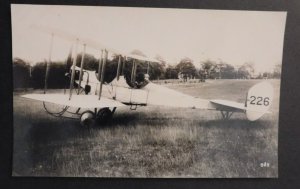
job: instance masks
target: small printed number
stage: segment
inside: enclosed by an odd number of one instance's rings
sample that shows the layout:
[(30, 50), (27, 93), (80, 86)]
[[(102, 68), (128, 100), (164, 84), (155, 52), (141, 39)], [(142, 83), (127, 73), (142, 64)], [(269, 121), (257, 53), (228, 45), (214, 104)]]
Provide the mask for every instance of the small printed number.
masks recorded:
[(264, 105), (267, 106), (269, 105), (269, 97), (265, 97), (264, 100)]
[(262, 105), (262, 103), (261, 103), (263, 99), (262, 97), (257, 97), (257, 105)]
[(260, 167), (265, 168), (270, 167), (270, 163), (268, 162), (262, 162), (261, 164), (260, 162)]
[(256, 97), (255, 96), (251, 96), (250, 99), (251, 99), (250, 104), (255, 104)]
[(258, 96), (259, 97), (254, 96), (250, 96), (250, 104), (257, 105), (261, 105), (268, 106), (269, 104), (269, 97), (265, 97), (265, 98)]

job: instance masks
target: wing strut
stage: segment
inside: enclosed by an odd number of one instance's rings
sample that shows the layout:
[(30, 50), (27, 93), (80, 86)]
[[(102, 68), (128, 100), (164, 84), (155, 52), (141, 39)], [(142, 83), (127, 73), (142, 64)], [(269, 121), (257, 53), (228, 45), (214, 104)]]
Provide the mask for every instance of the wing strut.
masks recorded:
[(86, 44), (84, 44), (83, 47), (83, 51), (81, 59), (80, 71), (79, 80), (78, 89), (77, 94), (79, 94), (81, 86), (82, 76), (83, 78), (83, 72), (84, 60), (86, 48)]
[(117, 82), (119, 79), (121, 66), (121, 55), (119, 55), (118, 60), (117, 74)]
[(150, 63), (150, 61), (148, 61), (147, 69), (147, 73), (149, 76)]
[[(101, 50), (101, 55), (99, 59), (98, 70), (97, 74), (98, 72), (97, 77), (98, 81), (100, 81), (101, 77), (102, 61), (103, 63), (102, 59), (103, 61), (103, 50)], [(97, 95), (98, 88), (97, 90), (98, 87), (98, 84), (97, 83), (95, 91), (95, 95)]]
[(137, 67), (137, 61), (136, 63), (135, 59), (133, 59), (133, 62), (131, 76), (131, 83), (134, 84), (135, 80), (136, 71)]
[(70, 89), (69, 100), (71, 100), (72, 95), (72, 91), (74, 87), (75, 71), (76, 62), (77, 56), (77, 49), (79, 40), (77, 39), (76, 38), (75, 52), (73, 62), (72, 69), (71, 78), (70, 85)]
[(124, 72), (126, 61), (126, 57), (125, 55), (123, 59), (122, 70), (122, 74), (124, 77)]
[(103, 60), (103, 50), (101, 50), (101, 55), (99, 60), (98, 71), (98, 78), (97, 78), (100, 82), (101, 77), (101, 73)]
[(48, 82), (49, 72), (51, 60), (52, 51), (53, 45), (53, 41), (54, 35), (55, 34), (51, 33), (51, 39), (50, 46), (49, 57), (48, 61), (46, 65), (45, 81), (44, 88), (44, 94), (46, 94), (46, 92), (48, 85), (47, 86)]
[(225, 120), (229, 120), (231, 116), (232, 116), (234, 112), (226, 111), (220, 111), (222, 115), (222, 118)]
[(104, 52), (104, 56), (103, 63), (101, 71), (101, 78), (100, 83), (99, 94), (99, 98), (98, 98), (100, 101), (102, 91), (102, 87), (104, 80), (105, 68), (108, 55), (108, 52), (105, 48)]

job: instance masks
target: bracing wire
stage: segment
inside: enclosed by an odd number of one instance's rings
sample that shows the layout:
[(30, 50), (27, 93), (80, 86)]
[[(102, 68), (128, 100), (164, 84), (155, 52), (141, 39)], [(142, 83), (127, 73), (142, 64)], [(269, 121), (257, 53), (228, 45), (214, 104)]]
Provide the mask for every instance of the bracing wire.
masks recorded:
[(71, 107), (67, 106), (64, 106), (61, 111), (57, 112), (51, 112), (47, 107), (45, 102), (43, 102), (43, 106), (46, 112), (50, 115), (56, 117), (62, 117), (72, 119), (78, 119), (73, 117), (67, 116), (63, 116), (63, 115), (65, 112), (70, 113), (76, 115), (80, 115), (72, 112), (66, 111)]

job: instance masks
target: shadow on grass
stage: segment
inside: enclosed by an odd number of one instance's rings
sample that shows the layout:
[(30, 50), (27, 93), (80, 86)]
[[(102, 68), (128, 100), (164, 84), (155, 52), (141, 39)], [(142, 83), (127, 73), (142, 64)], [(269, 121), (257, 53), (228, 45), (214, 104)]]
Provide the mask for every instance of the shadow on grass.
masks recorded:
[(248, 120), (244, 119), (236, 119), (226, 120), (219, 119), (215, 120), (210, 120), (201, 122), (200, 125), (202, 127), (219, 128), (224, 129), (228, 128), (237, 129), (243, 128), (248, 129), (265, 129), (270, 127), (271, 126), (270, 121), (266, 120), (259, 120), (252, 122)]
[[(110, 128), (120, 127), (134, 127), (137, 125), (142, 126), (144, 125), (148, 127), (155, 126), (173, 125), (169, 123), (171, 122), (182, 123), (186, 122), (185, 118), (181, 118), (177, 116), (171, 118), (165, 117), (152, 117), (146, 113), (142, 112), (126, 112), (124, 113), (116, 114), (113, 119), (106, 123), (100, 125), (96, 124), (92, 129), (88, 129), (81, 126), (79, 120), (75, 119), (57, 118), (46, 116), (32, 120), (29, 120), (25, 117), (19, 116), (15, 121), (15, 129), (19, 129), (26, 130), (26, 135), (25, 137), (34, 143), (37, 142), (38, 144), (47, 143), (54, 140), (61, 140), (65, 141), (69, 139), (79, 138), (83, 138), (89, 136), (93, 130), (98, 130)], [(227, 128), (238, 129), (242, 128), (249, 129), (265, 129), (273, 125), (267, 120), (260, 120), (253, 122), (251, 122), (245, 119), (235, 119), (227, 120), (217, 119), (215, 120), (200, 120), (195, 122), (191, 122), (191, 124), (196, 124), (201, 127), (227, 129)]]
[[(97, 131), (101, 131), (101, 129), (113, 128), (121, 126), (124, 127), (133, 127), (141, 121), (139, 120), (145, 120), (141, 117), (145, 117), (148, 116), (144, 113), (136, 113), (138, 114), (130, 113), (123, 113), (116, 116), (108, 122), (103, 124), (96, 124), (91, 128), (83, 127), (78, 119), (58, 118), (48, 116), (44, 118), (39, 118), (34, 120), (33, 119), (31, 123), (27, 123), (28, 130), (26, 138), (33, 143), (41, 144), (45, 143), (44, 144), (48, 143), (52, 141), (66, 141), (75, 139), (80, 138), (85, 138), (90, 136), (93, 132)], [(24, 118), (19, 118), (19, 123), (29, 121)]]
[(147, 116), (146, 113), (140, 112), (135, 113), (127, 112), (114, 115), (112, 119), (107, 122), (108, 123), (96, 125), (95, 128), (99, 128), (98, 129), (110, 127), (123, 126), (128, 127), (136, 125), (136, 123), (143, 119), (143, 118)]
[(45, 115), (34, 117), (18, 114), (14, 114), (14, 146), (13, 175), (17, 176), (18, 175), (29, 176), (40, 175), (59, 174), (57, 171), (61, 169), (57, 163), (53, 163), (53, 159), (61, 157), (53, 157), (60, 154), (61, 150), (66, 149), (78, 149), (78, 151), (89, 151), (89, 148), (94, 145), (88, 141), (95, 137), (94, 133), (101, 132), (101, 129), (105, 130), (108, 128), (112, 128), (120, 126), (128, 127), (135, 126), (139, 121), (140, 117), (146, 117), (145, 113), (136, 112), (138, 113), (126, 113), (117, 115), (112, 121), (104, 125), (93, 127), (92, 129), (88, 129), (81, 126), (78, 119), (57, 118)]

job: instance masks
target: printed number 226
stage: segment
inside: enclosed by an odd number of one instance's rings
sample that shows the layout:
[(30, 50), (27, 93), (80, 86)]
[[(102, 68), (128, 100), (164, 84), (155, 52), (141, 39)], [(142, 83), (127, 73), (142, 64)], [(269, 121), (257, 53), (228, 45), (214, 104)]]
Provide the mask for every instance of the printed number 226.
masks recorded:
[(250, 104), (257, 105), (261, 105), (268, 106), (269, 104), (269, 97), (265, 97), (265, 98), (258, 96), (259, 97), (254, 96), (250, 96)]

